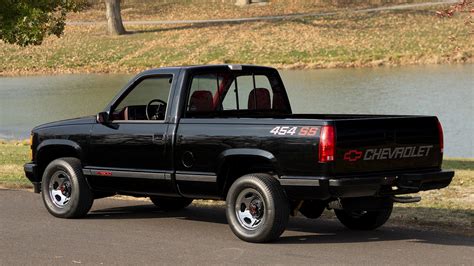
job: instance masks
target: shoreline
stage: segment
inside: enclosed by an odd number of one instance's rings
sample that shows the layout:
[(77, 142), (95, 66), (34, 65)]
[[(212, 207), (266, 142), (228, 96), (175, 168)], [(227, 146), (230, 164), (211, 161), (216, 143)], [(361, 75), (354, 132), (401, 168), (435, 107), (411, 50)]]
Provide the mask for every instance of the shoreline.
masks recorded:
[[(415, 60), (403, 63), (384, 60), (375, 60), (362, 63), (360, 62), (334, 62), (312, 63), (275, 64), (255, 63), (248, 63), (252, 65), (259, 65), (273, 67), (277, 68), (279, 70), (314, 70), (337, 69), (363, 69), (386, 68), (394, 68), (410, 66), (426, 66), (449, 65), (453, 65), (457, 66), (462, 65), (469, 65), (474, 64), (474, 58), (470, 57), (461, 59), (441, 59), (436, 57), (429, 59)], [(129, 74), (133, 75), (146, 70), (154, 68), (167, 67), (165, 66), (157, 66), (155, 67), (144, 67), (116, 69), (90, 68), (58, 69), (15, 70), (9, 70), (0, 72), (0, 78), (7, 77), (15, 77), (38, 76), (46, 75), (51, 76), (73, 74), (101, 74), (105, 75), (110, 74), (125, 75)], [(239, 63), (212, 62), (211, 64), (241, 64)]]

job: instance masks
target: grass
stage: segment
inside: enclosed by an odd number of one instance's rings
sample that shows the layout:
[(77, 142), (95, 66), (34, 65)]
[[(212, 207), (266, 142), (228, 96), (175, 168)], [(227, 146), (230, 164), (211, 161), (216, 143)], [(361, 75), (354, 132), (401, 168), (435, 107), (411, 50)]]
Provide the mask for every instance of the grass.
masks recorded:
[[(474, 39), (461, 15), (448, 19), (442, 19), (435, 16), (435, 8), (429, 9), (403, 10), (354, 14), (342, 13), (338, 15), (279, 21), (196, 25), (126, 26), (130, 34), (119, 36), (105, 36), (105, 25), (81, 26), (67, 26), (63, 38), (50, 37), (40, 46), (22, 48), (17, 46), (0, 43), (0, 75), (52, 74), (57, 73), (134, 73), (148, 68), (175, 65), (222, 63), (246, 63), (268, 65), (284, 68), (317, 68), (391, 66), (413, 64), (428, 64), (472, 62), (474, 50), (472, 44)], [(324, 8), (316, 3), (309, 7), (302, 4), (289, 5), (286, 9), (277, 2), (269, 6), (241, 9), (225, 3), (216, 4), (215, 9), (201, 8), (203, 12), (192, 12), (196, 6), (174, 3), (147, 9), (149, 14), (139, 8), (129, 14), (143, 14), (140, 19), (153, 19), (150, 14), (158, 14), (160, 19), (197, 19), (312, 12)], [(71, 19), (99, 19), (96, 9), (74, 15)], [(128, 12), (126, 7), (123, 15), (128, 19), (134, 19), (135, 15), (127, 17)]]
[(30, 148), (28, 142), (28, 141), (0, 141), (0, 185), (5, 187), (12, 188), (32, 188), (31, 184), (28, 179), (24, 175), (23, 168), (23, 164), (30, 160), (29, 156), (29, 152)]
[[(396, 204), (394, 211), (390, 220), (390, 225), (417, 227), (417, 228), (448, 231), (470, 235), (474, 235), (473, 229), (474, 223), (474, 159), (446, 159), (443, 164), (443, 168), (456, 170), (456, 174), (450, 186), (444, 189), (418, 193), (422, 198), (421, 202), (414, 204)], [(25, 141), (0, 141), (0, 186), (8, 188), (32, 188), (31, 184), (24, 175), (23, 170), (23, 164), (29, 160), (29, 144)], [(222, 202), (200, 200), (194, 203), (200, 205), (218, 205), (223, 206)], [(324, 217), (330, 219), (335, 219), (331, 212), (326, 212)]]
[[(167, 1), (165, 4), (163, 1), (137, 0), (128, 0), (122, 2), (122, 17), (124, 21), (139, 20), (187, 20), (220, 19), (245, 17), (268, 16), (283, 15), (299, 13), (315, 13), (360, 8), (371, 8), (384, 5), (384, 1), (332, 1), (328, 4), (323, 1), (301, 0), (272, 0), (271, 4), (261, 5), (254, 5), (242, 8), (234, 5), (235, 0), (217, 1), (195, 0), (197, 1)], [(105, 5), (101, 0), (96, 3), (92, 3), (89, 8), (82, 12), (69, 14), (68, 19), (72, 21), (105, 21)], [(432, 0), (391, 0), (389, 5), (419, 2), (428, 2)], [(203, 4), (207, 6), (211, 8), (203, 8)]]
[(435, 230), (442, 227), (445, 231), (460, 232), (474, 236), (474, 159), (446, 159), (443, 164), (443, 168), (450, 169), (454, 169), (456, 173), (454, 178), (449, 187), (444, 189), (421, 192), (419, 194), (422, 198), (421, 202), (414, 204), (397, 204), (391, 219), (392, 223), (405, 225), (409, 224), (421, 227)]

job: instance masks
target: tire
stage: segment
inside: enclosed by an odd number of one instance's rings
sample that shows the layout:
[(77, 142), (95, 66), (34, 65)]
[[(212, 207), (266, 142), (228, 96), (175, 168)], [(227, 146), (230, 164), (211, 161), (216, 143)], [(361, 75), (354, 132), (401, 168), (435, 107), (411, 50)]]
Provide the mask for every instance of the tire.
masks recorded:
[(392, 212), (393, 206), (393, 202), (390, 207), (385, 208), (377, 210), (364, 211), (344, 210), (334, 210), (337, 217), (340, 222), (345, 226), (350, 229), (355, 230), (373, 230), (383, 225), (389, 219)]
[(55, 159), (47, 166), (43, 174), (42, 181), (42, 198), (48, 212), (57, 217), (62, 218), (78, 218), (86, 216), (93, 204), (93, 195), (82, 173), (82, 166), (80, 160), (76, 158), (68, 158)]
[(299, 210), (301, 214), (310, 219), (316, 219), (320, 217), (324, 211), (326, 207), (326, 205), (324, 202), (316, 200), (305, 200)]
[(266, 174), (249, 174), (241, 177), (232, 184), (227, 194), (226, 201), (226, 214), (229, 225), (234, 234), (239, 238), (245, 241), (257, 243), (268, 242), (278, 239), (286, 228), (290, 214), (289, 202), (282, 188), (277, 180), (271, 176)]
[(151, 196), (150, 199), (160, 210), (169, 211), (175, 211), (183, 209), (190, 205), (192, 203), (193, 199), (185, 198), (162, 197), (163, 196)]

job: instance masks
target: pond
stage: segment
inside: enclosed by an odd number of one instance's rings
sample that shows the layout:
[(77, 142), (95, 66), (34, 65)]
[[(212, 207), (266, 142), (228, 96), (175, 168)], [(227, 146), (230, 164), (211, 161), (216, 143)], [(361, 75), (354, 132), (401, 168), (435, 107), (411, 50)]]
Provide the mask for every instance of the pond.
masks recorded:
[[(393, 68), (335, 69), (323, 70), (285, 70), (280, 72), (287, 88), (294, 113), (332, 113), (437, 115), (443, 125), (445, 134), (445, 155), (451, 157), (474, 157), (474, 64), (459, 65), (410, 66)], [(101, 74), (68, 75), (15, 77), (0, 77), (0, 138), (13, 139), (28, 138), (31, 128), (41, 123), (80, 116), (94, 114), (101, 110), (133, 75)]]

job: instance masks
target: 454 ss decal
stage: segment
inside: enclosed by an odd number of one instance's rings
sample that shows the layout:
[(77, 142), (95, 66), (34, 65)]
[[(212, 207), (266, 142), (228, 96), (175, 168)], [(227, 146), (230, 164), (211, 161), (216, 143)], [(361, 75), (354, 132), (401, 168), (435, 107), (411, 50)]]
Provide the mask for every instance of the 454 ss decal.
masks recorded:
[(271, 132), (270, 133), (274, 135), (279, 135), (283, 136), (288, 135), (295, 136), (293, 135), (300, 136), (316, 136), (318, 132), (320, 127), (314, 127), (308, 126), (302, 127), (282, 126), (278, 126), (269, 131)]

